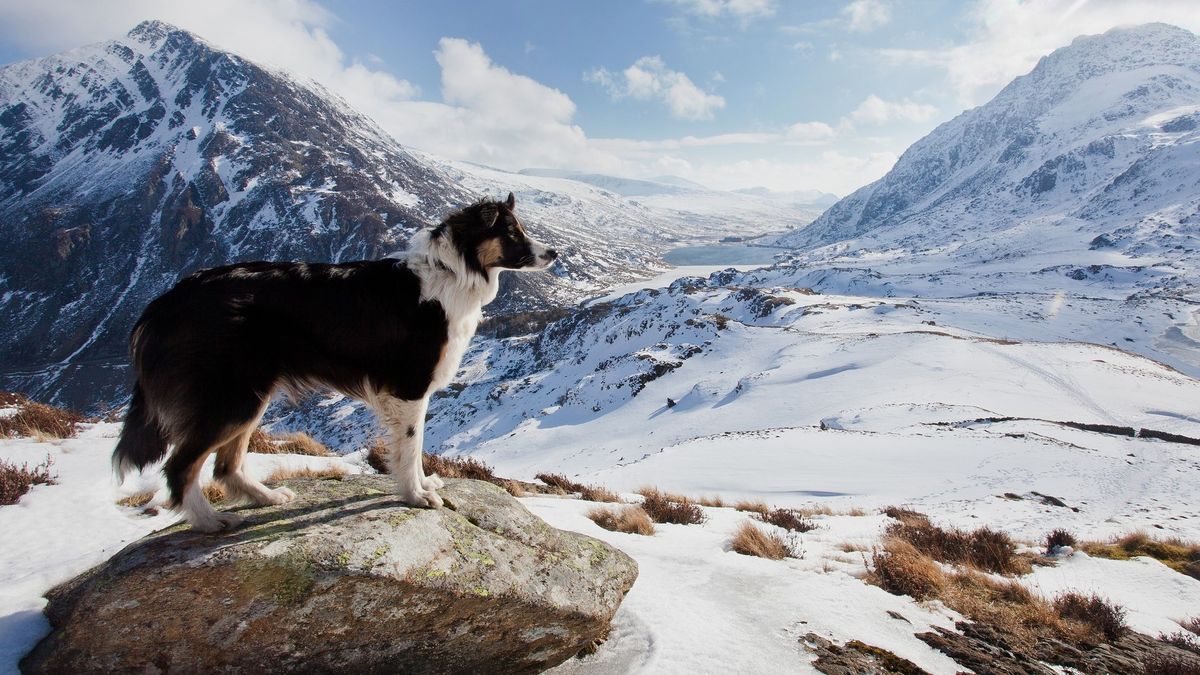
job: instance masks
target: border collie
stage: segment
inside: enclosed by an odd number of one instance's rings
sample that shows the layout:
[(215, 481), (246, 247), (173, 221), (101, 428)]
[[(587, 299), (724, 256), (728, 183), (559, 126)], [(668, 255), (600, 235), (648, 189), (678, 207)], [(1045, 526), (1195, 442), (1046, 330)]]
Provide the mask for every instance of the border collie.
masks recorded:
[(429, 395), (450, 382), (482, 316), (482, 307), (496, 297), (501, 270), (544, 270), (554, 262), (557, 252), (531, 239), (514, 213), (515, 199), (511, 192), (504, 202), (481, 201), (448, 216), (443, 222), (414, 236), (406, 258), (327, 264), (248, 262), (196, 272), (150, 303), (132, 331), (130, 346), (136, 381), (113, 463), (119, 477), (158, 461), (172, 449), (164, 468), (172, 508), (181, 511), (195, 530), (211, 532), (236, 526), (242, 517), (214, 510), (200, 489), (200, 470), (209, 453), (216, 452), (214, 476), (231, 495), (261, 505), (286, 503), (296, 495), (285, 487), (271, 489), (246, 474), (241, 466), (251, 436), (276, 389), (295, 391), (324, 386), (366, 402), (389, 431), (388, 462), (404, 503), (439, 508), (441, 479), (424, 475), (422, 460), (423, 428)]

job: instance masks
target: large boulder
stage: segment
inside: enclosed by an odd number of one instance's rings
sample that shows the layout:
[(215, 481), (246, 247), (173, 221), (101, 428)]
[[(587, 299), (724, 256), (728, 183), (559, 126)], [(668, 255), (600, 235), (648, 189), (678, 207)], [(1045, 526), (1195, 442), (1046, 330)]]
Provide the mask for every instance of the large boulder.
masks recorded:
[(301, 479), (286, 482), (300, 496), (290, 504), (243, 510), (247, 522), (230, 534), (205, 535), (180, 524), (134, 543), (103, 564), (50, 592), (47, 614), (54, 629), (21, 664), (23, 672), (335, 672), (376, 673), (537, 672), (563, 662), (602, 637), (637, 573), (636, 563), (625, 554), (585, 535), (553, 529), (498, 487), (478, 480), (449, 480), (440, 492), (448, 508), (433, 510), (406, 507), (390, 494), (390, 479), (379, 476), (355, 476), (340, 480)]

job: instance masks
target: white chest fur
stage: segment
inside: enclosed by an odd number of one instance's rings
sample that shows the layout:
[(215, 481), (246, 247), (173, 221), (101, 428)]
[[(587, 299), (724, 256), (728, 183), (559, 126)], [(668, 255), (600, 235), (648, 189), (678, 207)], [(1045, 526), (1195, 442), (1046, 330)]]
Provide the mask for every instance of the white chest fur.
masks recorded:
[(443, 388), (451, 382), (458, 369), (464, 354), (467, 349), (482, 316), (482, 312), (477, 310), (473, 315), (456, 320), (451, 319), (448, 323), (448, 332), (447, 341), (439, 361), (435, 367), (427, 395), (431, 395), (435, 391)]

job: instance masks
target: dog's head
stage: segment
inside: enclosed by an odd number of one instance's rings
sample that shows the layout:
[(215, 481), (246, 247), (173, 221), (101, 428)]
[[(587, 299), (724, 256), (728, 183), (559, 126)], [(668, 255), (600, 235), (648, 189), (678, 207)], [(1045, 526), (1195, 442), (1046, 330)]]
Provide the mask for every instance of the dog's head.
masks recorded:
[(557, 257), (556, 251), (531, 238), (514, 212), (516, 198), (510, 193), (505, 201), (482, 201), (465, 208), (449, 217), (432, 232), (432, 238), (448, 237), (462, 257), (468, 269), (486, 275), (492, 271), (507, 270), (531, 271), (548, 269)]

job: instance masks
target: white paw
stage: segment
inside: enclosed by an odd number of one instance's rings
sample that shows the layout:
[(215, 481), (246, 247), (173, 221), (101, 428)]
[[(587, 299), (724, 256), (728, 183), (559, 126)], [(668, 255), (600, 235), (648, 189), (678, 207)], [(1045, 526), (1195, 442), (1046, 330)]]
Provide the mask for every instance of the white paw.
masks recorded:
[(443, 502), (441, 498), (434, 490), (426, 489), (423, 487), (413, 489), (402, 485), (398, 492), (402, 501), (409, 505), (418, 507), (439, 508), (443, 506)]
[(189, 519), (190, 524), (194, 530), (207, 533), (213, 533), (225, 530), (232, 530), (241, 524), (244, 519), (241, 515), (223, 512), (215, 512), (209, 516)]
[(440, 477), (436, 474), (432, 474), (422, 479), (422, 487), (426, 490), (436, 490), (444, 487), (444, 483)]
[(288, 503), (296, 498), (296, 494), (288, 488), (284, 487), (280, 487), (266, 491), (266, 499), (261, 503), (264, 505), (278, 505)]

